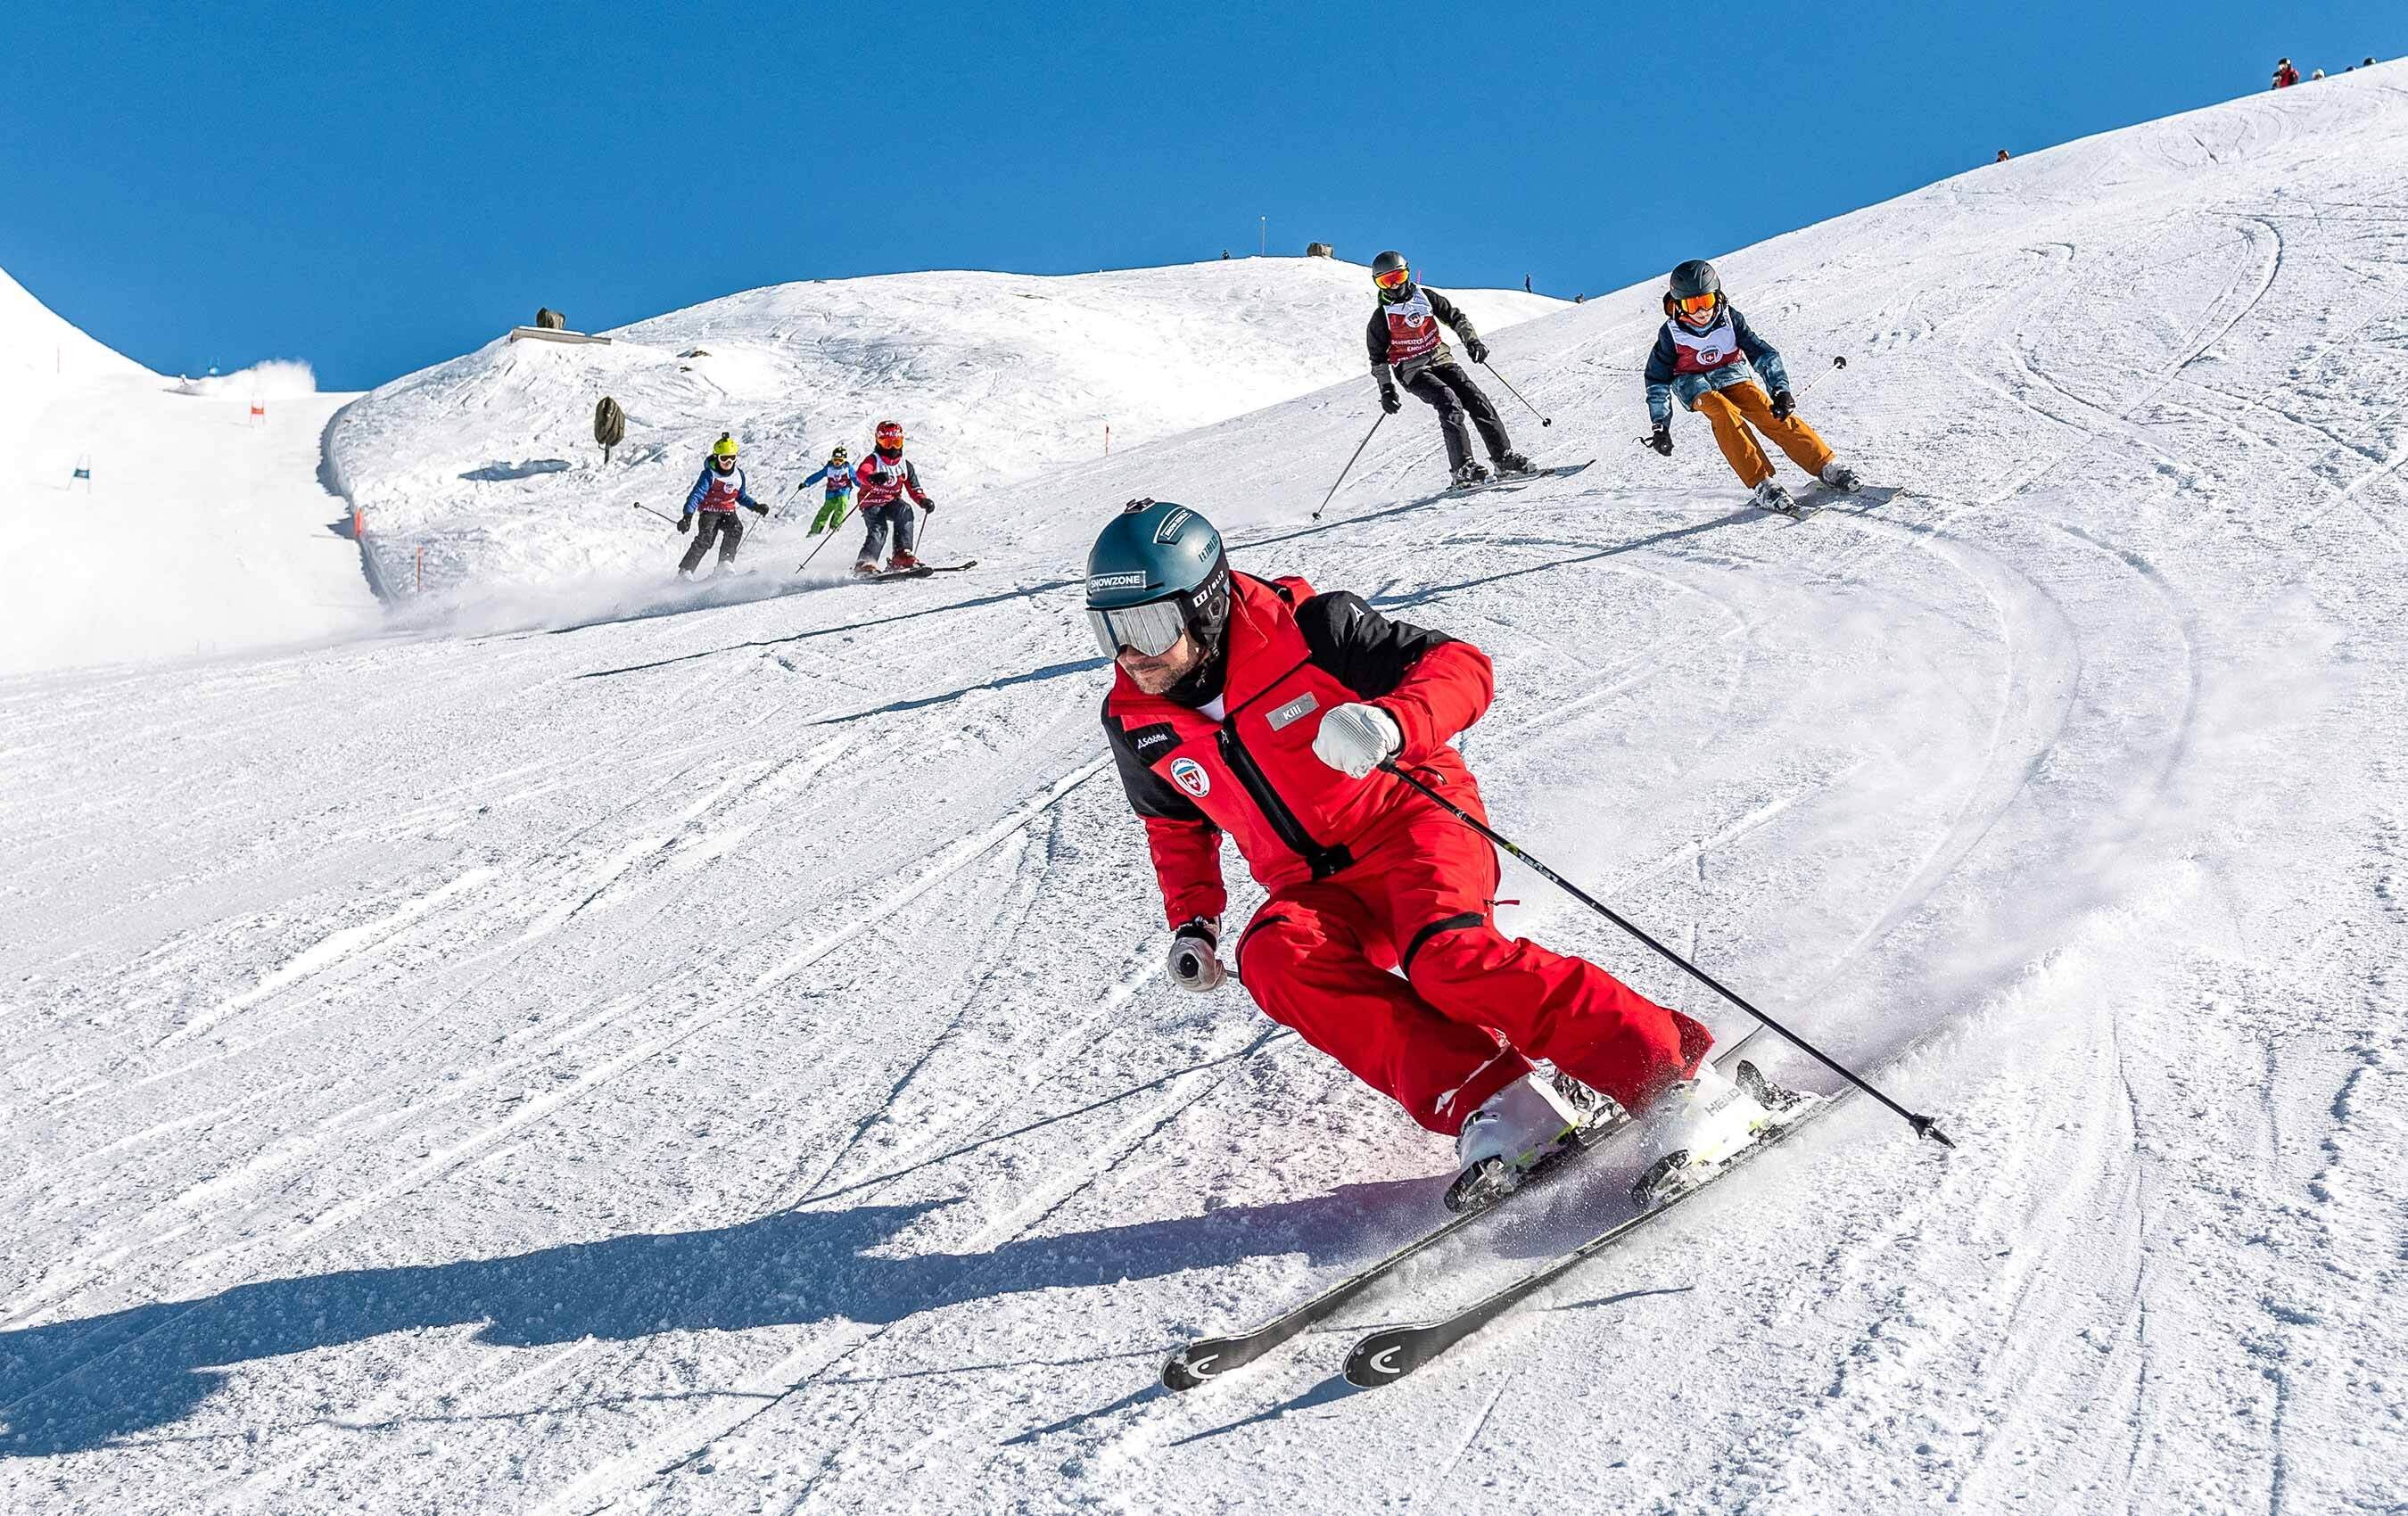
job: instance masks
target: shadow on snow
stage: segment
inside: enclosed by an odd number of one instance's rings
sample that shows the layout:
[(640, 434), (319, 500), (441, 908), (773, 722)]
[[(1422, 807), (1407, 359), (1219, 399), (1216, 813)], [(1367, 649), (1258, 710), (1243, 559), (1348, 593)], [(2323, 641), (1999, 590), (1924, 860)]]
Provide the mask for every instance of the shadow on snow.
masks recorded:
[(1426, 1180), (1352, 1185), (1306, 1200), (1211, 1210), (1197, 1216), (1010, 1241), (985, 1252), (891, 1256), (878, 1251), (944, 1202), (784, 1212), (717, 1230), (614, 1237), (498, 1258), (357, 1270), (244, 1284), (212, 1295), (0, 1333), (0, 1456), (39, 1456), (93, 1450), (171, 1423), (195, 1411), (236, 1366), (396, 1334), (476, 1325), (476, 1342), (514, 1348), (840, 1321), (880, 1324), (997, 1294), (1097, 1286), (1232, 1265), (1259, 1256), (1300, 1251), (1317, 1265), (1360, 1256), (1429, 1198)]

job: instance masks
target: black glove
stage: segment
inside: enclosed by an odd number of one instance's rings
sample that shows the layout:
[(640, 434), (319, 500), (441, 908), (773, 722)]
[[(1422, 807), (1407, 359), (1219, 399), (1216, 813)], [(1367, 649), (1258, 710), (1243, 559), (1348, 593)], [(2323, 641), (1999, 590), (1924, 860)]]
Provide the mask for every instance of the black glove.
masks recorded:
[(924, 499), (919, 502), (920, 508), (924, 514), (932, 514), (937, 503), (930, 499)]
[(1658, 424), (1644, 441), (1661, 455), (1668, 457), (1673, 453), (1673, 444), (1668, 425)]
[(1489, 350), (1485, 343), (1476, 337), (1469, 337), (1465, 340), (1465, 351), (1473, 364), (1484, 364), (1489, 354)]
[(750, 504), (745, 508), (752, 510), (756, 514), (766, 518), (768, 514), (768, 508), (759, 504)]
[(1401, 410), (1401, 401), (1398, 392), (1393, 384), (1383, 383), (1380, 386), (1380, 397), (1382, 406), (1385, 414), (1394, 415)]
[(1207, 993), (1219, 987), (1226, 980), (1226, 970), (1216, 958), (1218, 922), (1199, 917), (1177, 928), (1165, 965), (1174, 985), (1196, 994)]
[(688, 533), (692, 527), (693, 518), (691, 512), (679, 517), (676, 525), (676, 530), (681, 535)]
[(1776, 421), (1785, 421), (1793, 414), (1795, 407), (1794, 395), (1784, 388), (1775, 393), (1771, 398), (1770, 412)]

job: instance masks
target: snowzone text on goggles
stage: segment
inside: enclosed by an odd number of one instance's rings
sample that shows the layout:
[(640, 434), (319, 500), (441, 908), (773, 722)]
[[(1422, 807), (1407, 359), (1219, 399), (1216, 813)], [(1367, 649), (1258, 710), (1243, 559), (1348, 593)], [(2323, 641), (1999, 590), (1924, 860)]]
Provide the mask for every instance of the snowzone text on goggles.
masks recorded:
[(1175, 646), (1186, 629), (1184, 614), (1176, 600), (1161, 600), (1125, 608), (1108, 609), (1089, 608), (1088, 616), (1099, 646), (1107, 657), (1116, 659), (1125, 646), (1147, 657), (1159, 657)]
[(1383, 288), (1393, 289), (1399, 288), (1411, 279), (1411, 268), (1400, 268), (1374, 275), (1374, 283)]

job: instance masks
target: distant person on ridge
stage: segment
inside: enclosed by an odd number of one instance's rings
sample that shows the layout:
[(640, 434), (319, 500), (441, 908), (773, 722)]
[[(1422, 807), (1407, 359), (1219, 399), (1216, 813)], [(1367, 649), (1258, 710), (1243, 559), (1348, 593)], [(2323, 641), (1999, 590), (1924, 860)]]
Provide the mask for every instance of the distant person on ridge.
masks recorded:
[(681, 535), (693, 529), (698, 518), (702, 525), (681, 561), (679, 576), (691, 580), (715, 536), (719, 542), (718, 572), (731, 569), (744, 532), (736, 511), (739, 506), (766, 517), (768, 508), (748, 493), (745, 473), (737, 465), (738, 445), (729, 434), (723, 434), (710, 451), (701, 474), (691, 491), (676, 528)]
[(1774, 441), (1796, 465), (1842, 494), (1858, 487), (1855, 473), (1836, 461), (1830, 446), (1794, 411), (1794, 400), (1783, 358), (1724, 297), (1717, 273), (1706, 260), (1690, 260), (1673, 269), (1662, 305), (1667, 318), (1643, 371), (1646, 399), (1654, 428), (1647, 444), (1668, 458), (1673, 450), (1670, 428), (1672, 400), (1706, 416), (1724, 455), (1760, 508), (1792, 514), (1797, 508), (1748, 426)]
[(2011, 154), (2008, 149), (2001, 147), (1997, 152), (1994, 163), (2004, 163), (2010, 161)]
[(899, 422), (882, 421), (876, 428), (874, 451), (854, 471), (859, 489), (859, 512), (867, 526), (867, 536), (854, 571), (861, 576), (878, 575), (890, 528), (895, 539), (895, 551), (884, 572), (906, 572), (919, 567), (919, 562), (911, 551), (917, 536), (910, 507), (915, 501), (923, 511), (933, 512), (936, 502), (924, 492), (912, 465), (903, 457), (904, 433)]
[(2290, 60), (2286, 57), (2279, 60), (2272, 76), (2272, 89), (2279, 90), (2297, 84), (2300, 80), (2300, 75)]
[(1513, 450), (1495, 406), (1456, 363), (1440, 329), (1440, 322), (1455, 331), (1472, 363), (1484, 363), (1489, 350), (1463, 312), (1442, 294), (1417, 284), (1402, 253), (1391, 250), (1379, 253), (1371, 265), (1379, 303), (1367, 326), (1367, 344), (1382, 406), (1390, 416), (1400, 411), (1399, 384), (1438, 410), (1455, 486), (1484, 482), (1491, 475), (1473, 456), (1469, 423), (1476, 424), (1498, 475), (1532, 472), (1531, 461)]
[(814, 483), (824, 483), (824, 502), (810, 529), (810, 536), (834, 530), (850, 513), (857, 486), (847, 450), (840, 445), (834, 448), (825, 465), (801, 481), (799, 488), (806, 488)]

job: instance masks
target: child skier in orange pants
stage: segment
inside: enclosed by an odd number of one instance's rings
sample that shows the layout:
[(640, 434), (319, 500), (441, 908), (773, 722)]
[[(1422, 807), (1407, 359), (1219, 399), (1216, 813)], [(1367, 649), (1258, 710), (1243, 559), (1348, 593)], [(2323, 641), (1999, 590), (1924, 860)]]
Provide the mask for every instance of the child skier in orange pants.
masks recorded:
[(1706, 417), (1724, 455), (1760, 508), (1793, 513), (1796, 503), (1774, 479), (1774, 470), (1754, 433), (1769, 437), (1794, 464), (1836, 491), (1848, 493), (1858, 486), (1854, 471), (1836, 462), (1833, 450), (1795, 410), (1784, 360), (1723, 297), (1718, 277), (1710, 263), (1692, 259), (1675, 268), (1664, 304), (1667, 317), (1645, 370), (1646, 394), (1654, 428), (1647, 443), (1666, 457), (1671, 453), (1670, 408), (1674, 398)]

